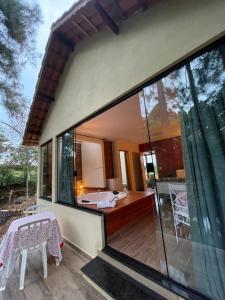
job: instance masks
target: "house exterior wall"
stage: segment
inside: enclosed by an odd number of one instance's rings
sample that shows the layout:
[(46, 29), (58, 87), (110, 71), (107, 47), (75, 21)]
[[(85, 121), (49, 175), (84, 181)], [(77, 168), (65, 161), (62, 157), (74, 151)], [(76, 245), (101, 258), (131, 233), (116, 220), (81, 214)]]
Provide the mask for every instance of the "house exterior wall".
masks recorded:
[[(57, 140), (54, 136), (52, 146), (53, 146), (52, 155), (52, 167), (53, 171), (52, 178), (52, 202), (39, 198), (40, 186), (40, 167), (37, 174), (39, 174), (38, 178), (37, 187), (38, 185), (37, 195), (38, 199), (37, 203), (44, 206), (43, 210), (50, 211), (54, 212), (60, 224), (60, 228), (62, 232), (63, 237), (70, 242), (92, 257), (96, 256), (99, 249), (101, 249), (104, 245), (104, 234), (103, 229), (104, 227), (102, 223), (103, 221), (101, 216), (88, 213), (56, 203), (57, 187)], [(38, 166), (40, 166), (40, 157), (41, 151), (39, 151), (39, 161)]]
[[(68, 62), (55, 96), (55, 101), (52, 105), (42, 131), (40, 145), (53, 137), (53, 202), (56, 202), (56, 164), (57, 160), (56, 153), (56, 136), (63, 131), (137, 86), (154, 77), (199, 49), (208, 44), (225, 33), (225, 20), (224, 16), (225, 6), (225, 0), (188, 0), (170, 0), (152, 6), (147, 10), (134, 16), (121, 25), (121, 32), (117, 37), (110, 32), (100, 33), (77, 46)], [(96, 247), (100, 247), (103, 243), (102, 234), (101, 217), (53, 203), (48, 203), (56, 213), (62, 225), (63, 235), (92, 256), (96, 255)], [(47, 203), (43, 199), (38, 202)]]
[[(39, 199), (37, 204), (45, 205), (45, 211), (51, 210), (56, 216), (59, 221), (62, 234), (65, 239), (90, 256), (94, 258), (97, 254), (98, 250), (102, 249), (103, 246), (102, 217), (97, 215), (92, 214), (55, 203), (50, 202), (45, 200)], [(90, 232), (92, 234), (87, 234)]]

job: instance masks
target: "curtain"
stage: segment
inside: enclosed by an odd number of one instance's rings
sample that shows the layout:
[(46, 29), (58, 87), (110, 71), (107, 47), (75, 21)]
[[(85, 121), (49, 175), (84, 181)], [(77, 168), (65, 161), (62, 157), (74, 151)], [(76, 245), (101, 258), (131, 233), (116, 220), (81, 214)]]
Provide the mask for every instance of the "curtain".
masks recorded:
[(48, 149), (47, 144), (41, 147), (42, 153), (42, 174), (41, 191), (41, 196), (47, 197), (48, 196), (47, 191), (48, 173)]
[[(189, 211), (192, 244), (193, 288), (209, 296), (213, 299), (225, 299), (225, 187), (225, 96), (224, 71), (223, 60), (219, 57), (218, 52), (211, 54), (210, 53), (192, 63), (188, 63), (185, 67), (188, 95), (189, 99), (183, 107), (180, 114), (184, 165), (185, 169)], [(221, 71), (214, 72), (213, 68), (217, 68)]]
[(62, 135), (59, 139), (59, 173), (58, 180), (59, 180), (58, 184), (59, 188), (58, 193), (58, 197), (59, 201), (66, 203), (73, 204), (74, 202), (74, 164), (73, 155), (74, 151), (73, 147), (74, 143), (74, 135), (73, 130), (71, 130)]

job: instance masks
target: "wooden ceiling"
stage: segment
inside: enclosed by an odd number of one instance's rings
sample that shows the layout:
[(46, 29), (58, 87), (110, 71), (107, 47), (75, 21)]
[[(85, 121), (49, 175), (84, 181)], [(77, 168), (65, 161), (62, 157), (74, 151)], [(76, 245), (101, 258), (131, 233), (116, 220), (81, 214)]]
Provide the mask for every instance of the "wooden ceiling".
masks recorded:
[(146, 9), (152, 4), (160, 0), (81, 0), (70, 8), (64, 15), (53, 24), (51, 30), (41, 68), (36, 86), (35, 92), (26, 127), (23, 140), (23, 145), (38, 145), (42, 127), (50, 106), (54, 99), (55, 92), (69, 56), (74, 50), (76, 45), (86, 39), (104, 30), (108, 27), (114, 34), (119, 34), (120, 28), (120, 23), (128, 18), (135, 13)]

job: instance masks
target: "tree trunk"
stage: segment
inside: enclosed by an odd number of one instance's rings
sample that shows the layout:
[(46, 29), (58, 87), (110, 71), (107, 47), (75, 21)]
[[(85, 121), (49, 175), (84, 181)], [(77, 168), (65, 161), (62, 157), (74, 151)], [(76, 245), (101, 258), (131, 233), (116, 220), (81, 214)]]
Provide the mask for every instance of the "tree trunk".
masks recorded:
[(219, 47), (219, 51), (222, 58), (224, 68), (225, 70), (225, 44), (223, 44)]
[(165, 92), (164, 87), (162, 80), (158, 80), (156, 84), (157, 84), (158, 100), (159, 101), (160, 113), (162, 117), (162, 122), (166, 124), (168, 126), (169, 121), (167, 107)]

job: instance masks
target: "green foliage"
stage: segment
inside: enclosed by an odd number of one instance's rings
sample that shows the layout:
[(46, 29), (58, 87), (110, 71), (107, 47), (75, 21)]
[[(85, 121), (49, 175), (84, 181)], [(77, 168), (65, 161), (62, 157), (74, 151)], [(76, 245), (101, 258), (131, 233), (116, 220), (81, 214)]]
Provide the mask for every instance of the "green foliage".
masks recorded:
[[(21, 186), (25, 187), (26, 175), (26, 174), (23, 167), (19, 166), (0, 165), (0, 187), (8, 187), (10, 190), (10, 187), (17, 186)], [(33, 186), (37, 185), (36, 184), (37, 178), (37, 167), (35, 166), (30, 166), (29, 169), (29, 184)]]
[(26, 62), (33, 62), (35, 57), (34, 46), (35, 39), (34, 38), (37, 27), (41, 20), (41, 15), (39, 6), (36, 4), (32, 4), (23, 0), (0, 0), (0, 98), (1, 102), (10, 114), (14, 116), (22, 112), (25, 101), (21, 92), (21, 88), (19, 82), (19, 77), (21, 69)]
[(37, 171), (38, 151), (37, 147), (33, 147), (15, 146), (8, 144), (7, 148), (0, 152), (0, 159), (1, 157), (0, 166), (0, 186), (8, 187), (14, 185), (25, 186), (27, 175), (30, 182), (35, 186), (37, 178)]
[(8, 186), (12, 181), (12, 172), (11, 168), (8, 167), (10, 166), (4, 165), (0, 165), (0, 187), (3, 186)]

